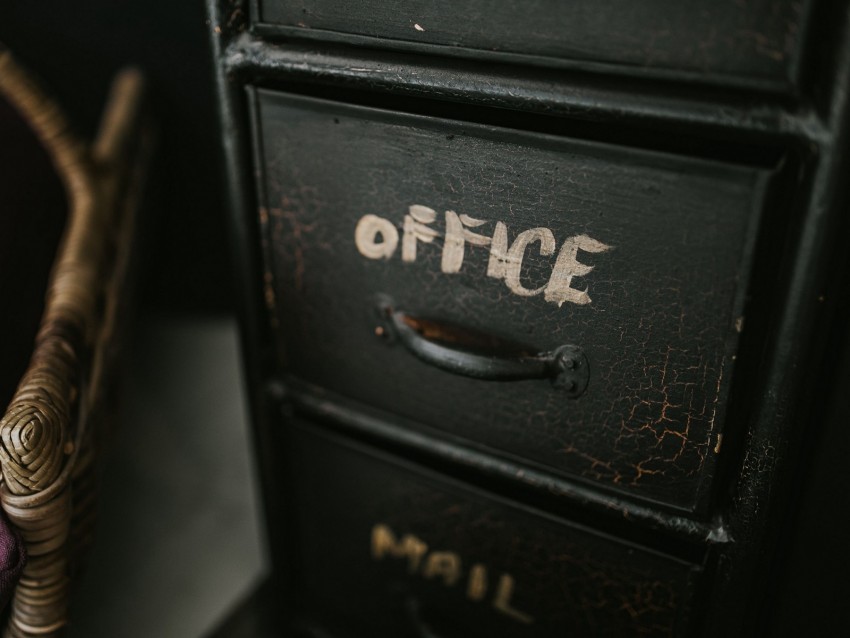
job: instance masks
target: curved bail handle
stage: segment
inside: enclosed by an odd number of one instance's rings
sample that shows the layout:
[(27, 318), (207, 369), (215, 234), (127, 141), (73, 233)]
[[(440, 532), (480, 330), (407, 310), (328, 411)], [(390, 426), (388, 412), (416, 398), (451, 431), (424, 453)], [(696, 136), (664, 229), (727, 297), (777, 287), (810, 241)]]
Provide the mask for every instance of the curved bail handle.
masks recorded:
[[(560, 389), (570, 398), (576, 398), (582, 395), (587, 387), (589, 379), (589, 363), (582, 349), (578, 346), (569, 344), (560, 346), (550, 351), (533, 354), (523, 353), (506, 354), (498, 352), (491, 354), (471, 351), (463, 347), (463, 343), (450, 343), (433, 339), (416, 328), (422, 321), (393, 308), (389, 302), (384, 300), (379, 303), (378, 311), (384, 325), (376, 333), (390, 337), (390, 341), (397, 341), (420, 360), (439, 369), (455, 374), (482, 380), (501, 381), (511, 381), (535, 379), (550, 379), (554, 387)], [(442, 332), (453, 332), (447, 324)], [(441, 325), (429, 321), (430, 326)]]

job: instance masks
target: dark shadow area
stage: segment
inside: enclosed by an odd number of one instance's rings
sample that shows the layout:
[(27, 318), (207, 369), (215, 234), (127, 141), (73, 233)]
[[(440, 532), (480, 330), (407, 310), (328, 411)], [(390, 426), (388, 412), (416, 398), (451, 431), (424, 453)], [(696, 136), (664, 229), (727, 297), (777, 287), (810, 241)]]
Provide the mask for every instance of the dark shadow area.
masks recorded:
[(142, 310), (221, 313), (231, 310), (231, 285), (228, 249), (226, 239), (213, 90), (203, 3), (130, 0), (94, 0), (83, 5), (52, 0), (32, 4), (0, 0), (0, 40), (49, 88), (87, 138), (92, 138), (112, 76), (123, 66), (136, 65), (144, 69), (149, 83), (151, 104), (158, 126), (158, 146), (149, 183), (152, 202), (143, 219), (145, 235), (140, 299)]

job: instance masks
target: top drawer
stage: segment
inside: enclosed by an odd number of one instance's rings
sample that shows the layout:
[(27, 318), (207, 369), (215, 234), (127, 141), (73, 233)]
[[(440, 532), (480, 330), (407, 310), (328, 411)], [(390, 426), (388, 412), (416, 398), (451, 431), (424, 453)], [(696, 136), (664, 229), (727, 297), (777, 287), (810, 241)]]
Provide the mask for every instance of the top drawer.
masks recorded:
[(259, 156), (261, 218), (266, 242), (266, 291), (287, 371), (300, 379), (445, 433), (554, 472), (688, 510), (696, 508), (709, 483), (723, 428), (725, 401), (736, 348), (753, 235), (771, 172), (763, 169), (347, 105), (262, 90), (255, 92), (254, 124)]
[(528, 0), (521, 2), (513, 0), (431, 0), (427, 2), (365, 0), (355, 5), (341, 0), (259, 0), (259, 21), (276, 29), (305, 36), (329, 39), (368, 39), (369, 44), (417, 49), (439, 44), (440, 52), (475, 57), (516, 57), (539, 64), (598, 69), (615, 66), (622, 72), (689, 78), (712, 83), (735, 84), (782, 90), (796, 83), (809, 0)]

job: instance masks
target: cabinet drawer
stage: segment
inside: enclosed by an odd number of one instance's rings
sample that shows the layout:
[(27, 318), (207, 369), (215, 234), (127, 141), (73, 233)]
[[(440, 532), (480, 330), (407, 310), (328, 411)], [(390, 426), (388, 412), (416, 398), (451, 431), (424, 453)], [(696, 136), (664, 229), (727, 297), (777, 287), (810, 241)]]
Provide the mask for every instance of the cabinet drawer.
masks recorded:
[[(283, 367), (294, 377), (491, 450), (575, 478), (687, 510), (695, 508), (706, 491), (722, 433), (725, 400), (741, 322), (743, 293), (756, 218), (762, 205), (770, 172), (748, 167), (346, 105), (258, 90), (254, 122), (260, 156), (260, 215), (266, 244), (266, 292)], [(547, 352), (553, 361), (534, 357)]]
[(686, 562), (564, 522), (487, 495), (301, 425), (295, 425), (290, 445), (297, 527), (294, 537), (295, 577), (307, 605), (323, 620), (347, 628), (351, 635), (456, 637), (485, 635), (519, 637), (563, 635), (626, 636), (642, 635), (659, 636), (684, 635), (689, 600), (699, 569)]
[(356, 5), (338, 0), (260, 0), (258, 21), (289, 34), (321, 39), (360, 38), (372, 46), (421, 49), (436, 46), (435, 52), (476, 57), (512, 57), (543, 64), (557, 64), (597, 70), (614, 69), (627, 73), (693, 78), (704, 81), (785, 88), (796, 82), (809, 3), (790, 0), (618, 0), (529, 0), (525, 2), (489, 0), (410, 2), (386, 2), (367, 0)]

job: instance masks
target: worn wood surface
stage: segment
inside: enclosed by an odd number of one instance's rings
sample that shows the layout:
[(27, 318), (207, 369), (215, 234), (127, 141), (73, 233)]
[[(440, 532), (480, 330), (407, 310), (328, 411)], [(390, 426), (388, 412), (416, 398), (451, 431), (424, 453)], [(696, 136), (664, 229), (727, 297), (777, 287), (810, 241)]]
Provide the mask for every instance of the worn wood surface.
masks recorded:
[[(746, 278), (749, 238), (763, 201), (767, 171), (617, 147), (346, 106), (260, 91), (255, 126), (263, 147), (260, 216), (268, 247), (266, 297), (279, 327), (279, 353), (291, 375), (477, 444), (613, 490), (688, 510), (702, 503), (722, 439), (725, 400), (739, 331), (743, 329), (741, 280)], [(460, 326), (523, 344), (536, 353), (573, 343), (584, 349), (591, 369), (586, 392), (574, 401), (545, 380), (497, 383), (453, 375), (419, 361), (400, 345), (375, 336), (385, 328), (377, 315), (378, 298), (388, 298), (400, 311), (447, 326)], [(484, 223), (454, 233), (446, 227), (462, 214)], [(466, 236), (460, 262), (447, 265), (457, 247), (451, 240)], [(483, 350), (488, 356), (500, 356), (496, 347)]]
[(665, 636), (684, 634), (696, 566), (550, 517), (469, 489), (313, 429), (297, 427), (289, 451), (298, 486), (295, 498), (300, 552), (296, 575), (304, 601), (320, 625), (342, 627), (353, 635), (388, 636), (435, 635), (445, 637), (492, 635), (519, 637), (565, 635), (623, 636), (630, 635)]
[(370, 46), (416, 48), (426, 45), (439, 45), (447, 52), (486, 57), (495, 53), (529, 56), (546, 63), (560, 62), (602, 70), (608, 65), (623, 73), (671, 75), (678, 72), (696, 79), (725, 83), (750, 83), (777, 88), (791, 88), (796, 81), (811, 2), (784, 0), (653, 0), (636, 3), (629, 0), (532, 0), (523, 2), (496, 0), (409, 2), (386, 3), (374, 0), (354, 3), (344, 0), (304, 0), (299, 2), (259, 0), (257, 14), (261, 25), (272, 25), (268, 32), (327, 40), (346, 35), (363, 37)]

